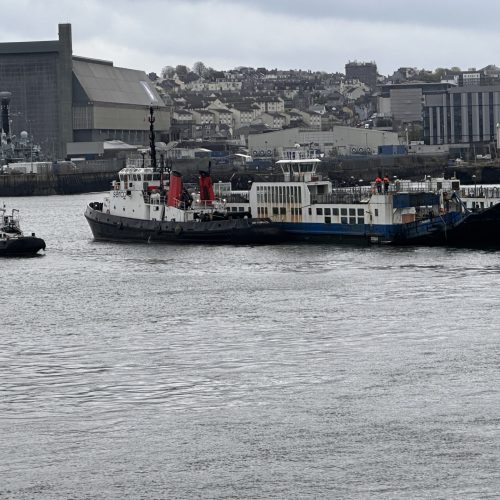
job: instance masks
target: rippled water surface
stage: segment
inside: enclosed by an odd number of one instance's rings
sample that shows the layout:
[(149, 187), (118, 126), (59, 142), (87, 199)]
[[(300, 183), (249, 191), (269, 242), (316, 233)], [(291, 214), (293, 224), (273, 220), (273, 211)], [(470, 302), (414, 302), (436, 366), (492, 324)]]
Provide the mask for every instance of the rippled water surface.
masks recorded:
[(498, 498), (500, 486), (500, 252), (426, 248), (359, 248), (319, 245), (246, 247), (133, 245), (94, 242), (83, 215), (85, 203), (102, 195), (5, 199), (9, 207), (21, 208), (24, 231), (34, 231), (48, 243), (44, 257), (0, 260), (0, 498), (21, 499), (226, 498)]

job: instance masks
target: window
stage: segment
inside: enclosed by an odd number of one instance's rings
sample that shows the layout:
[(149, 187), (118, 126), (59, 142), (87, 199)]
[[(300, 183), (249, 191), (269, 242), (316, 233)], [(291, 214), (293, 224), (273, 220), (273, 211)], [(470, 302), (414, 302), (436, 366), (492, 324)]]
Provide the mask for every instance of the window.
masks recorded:
[(361, 208), (357, 210), (357, 215), (360, 216), (364, 216), (364, 209)]
[(308, 215), (312, 215), (312, 210), (310, 206), (308, 209)]
[(325, 217), (325, 222), (326, 224), (330, 224), (331, 222), (331, 217), (327, 217), (329, 216)]
[(356, 214), (356, 209), (354, 208), (349, 208), (349, 215), (351, 216), (355, 216)]
[(364, 224), (364, 217), (358, 217), (357, 222), (359, 224)]
[(337, 208), (333, 208), (332, 211), (332, 215), (337, 216), (339, 215), (339, 209)]
[(279, 211), (278, 212), (278, 207), (273, 207), (273, 215), (278, 215)]
[(323, 209), (321, 208), (316, 208), (316, 214), (319, 215), (323, 215)]
[(347, 224), (348, 222), (348, 221), (347, 217), (341, 217), (341, 224)]
[(356, 217), (349, 217), (349, 224), (356, 224)]
[(329, 208), (325, 208), (324, 211), (325, 216), (329, 215), (327, 216), (331, 215), (331, 209)]
[(280, 207), (280, 215), (286, 215), (286, 207)]
[(378, 209), (375, 209), (374, 211), (374, 215), (376, 216), (380, 215), (378, 213)]
[(341, 214), (342, 216), (346, 216), (347, 214), (347, 208), (341, 208)]

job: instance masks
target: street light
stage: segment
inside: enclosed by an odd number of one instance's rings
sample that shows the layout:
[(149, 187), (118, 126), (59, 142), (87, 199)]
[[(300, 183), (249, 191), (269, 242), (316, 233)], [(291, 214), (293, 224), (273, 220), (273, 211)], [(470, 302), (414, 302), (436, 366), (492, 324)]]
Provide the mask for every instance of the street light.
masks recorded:
[(474, 196), (477, 197), (477, 184), (476, 175), (474, 174), (473, 173), (472, 178), (474, 182)]

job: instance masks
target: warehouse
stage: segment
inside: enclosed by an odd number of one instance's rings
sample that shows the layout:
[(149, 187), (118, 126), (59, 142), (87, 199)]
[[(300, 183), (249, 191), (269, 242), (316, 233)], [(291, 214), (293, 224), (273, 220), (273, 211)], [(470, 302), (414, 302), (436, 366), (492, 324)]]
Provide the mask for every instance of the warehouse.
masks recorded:
[(144, 71), (115, 67), (112, 62), (74, 56), (72, 52), (71, 24), (59, 24), (59, 40), (45, 41), (0, 43), (0, 91), (9, 91), (12, 95), (10, 103), (11, 134), (18, 135), (24, 130), (41, 149), (44, 155), (51, 159), (64, 158), (67, 154), (67, 144), (77, 142), (95, 143), (117, 140), (139, 145), (148, 144), (149, 124), (145, 118), (150, 105), (154, 105), (156, 118), (155, 126), (159, 135), (169, 130), (170, 118), (166, 108)]

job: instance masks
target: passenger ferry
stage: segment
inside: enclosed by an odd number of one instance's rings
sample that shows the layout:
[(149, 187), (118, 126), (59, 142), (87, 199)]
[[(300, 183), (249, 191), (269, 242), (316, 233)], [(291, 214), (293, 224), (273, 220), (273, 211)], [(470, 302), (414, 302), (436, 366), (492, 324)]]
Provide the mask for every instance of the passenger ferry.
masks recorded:
[(410, 181), (392, 182), (383, 186), (369, 186), (349, 188), (334, 187), (331, 181), (321, 177), (317, 170), (321, 160), (317, 158), (301, 159), (285, 159), (277, 162), (283, 172), (283, 180), (278, 182), (254, 182), (248, 191), (226, 193), (226, 208), (236, 213), (240, 211), (253, 213), (259, 217), (270, 218), (289, 238), (305, 241), (361, 242), (370, 243), (402, 244), (437, 243), (445, 241), (447, 232), (462, 223), (468, 214), (455, 192), (435, 192), (420, 185), (415, 187)]

